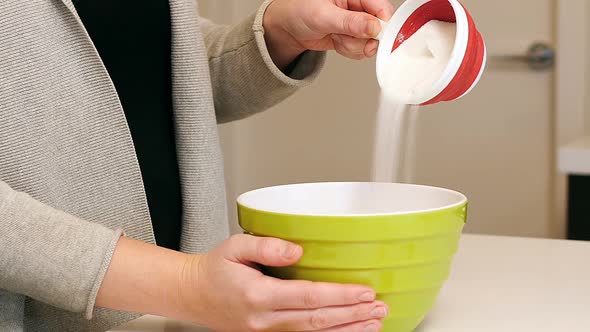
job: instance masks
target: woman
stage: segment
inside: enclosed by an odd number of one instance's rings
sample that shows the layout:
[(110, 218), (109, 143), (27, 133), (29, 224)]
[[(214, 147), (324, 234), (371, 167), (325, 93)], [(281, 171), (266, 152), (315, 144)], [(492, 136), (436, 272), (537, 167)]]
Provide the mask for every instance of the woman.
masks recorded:
[(255, 265), (287, 266), (296, 262), (302, 254), (301, 247), (279, 240), (237, 236), (223, 242), (228, 235), (222, 167), (216, 124), (244, 118), (274, 105), (314, 78), (322, 65), (325, 50), (334, 49), (343, 55), (357, 60), (375, 54), (378, 42), (371, 40), (381, 30), (377, 18), (388, 19), (394, 10), (387, 0), (279, 0), (265, 2), (257, 14), (233, 27), (217, 26), (199, 17), (194, 0), (10, 0), (0, 2), (0, 249), (0, 331), (103, 331), (138, 316), (128, 312), (147, 313), (191, 321), (218, 331), (377, 331), (388, 310), (368, 287), (278, 280), (261, 275)]

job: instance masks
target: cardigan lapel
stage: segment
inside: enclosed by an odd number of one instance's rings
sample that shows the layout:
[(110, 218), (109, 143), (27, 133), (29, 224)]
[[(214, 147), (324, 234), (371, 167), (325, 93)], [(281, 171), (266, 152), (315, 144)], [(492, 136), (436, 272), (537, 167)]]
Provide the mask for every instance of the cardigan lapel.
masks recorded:
[(99, 83), (103, 91), (107, 91), (104, 97), (115, 100), (118, 107), (113, 110), (113, 117), (118, 118), (113, 121), (114, 125), (121, 124), (126, 124), (117, 126), (126, 133), (127, 138), (127, 146), (131, 147), (129, 153), (137, 178), (135, 182), (141, 185), (136, 185), (134, 189), (137, 192), (141, 192), (143, 202), (140, 210), (138, 214), (143, 216), (141, 224), (131, 226), (124, 230), (128, 235), (142, 241), (155, 244), (155, 239), (150, 215), (140, 170), (139, 163), (136, 153), (133, 147), (134, 145), (129, 127), (117, 92), (113, 82), (98, 52), (79, 15), (72, 1), (73, 0), (60, 0), (62, 2), (76, 21), (85, 38), (84, 42), (91, 46), (94, 52), (95, 59), (100, 65), (106, 79)]
[(206, 48), (199, 22), (197, 0), (169, 0), (172, 26), (172, 59), (173, 103), (176, 131), (176, 139), (183, 200), (183, 225), (181, 243), (182, 251), (190, 253), (203, 253), (210, 250), (226, 238), (229, 234), (224, 183), (223, 165), (215, 115), (212, 89)]

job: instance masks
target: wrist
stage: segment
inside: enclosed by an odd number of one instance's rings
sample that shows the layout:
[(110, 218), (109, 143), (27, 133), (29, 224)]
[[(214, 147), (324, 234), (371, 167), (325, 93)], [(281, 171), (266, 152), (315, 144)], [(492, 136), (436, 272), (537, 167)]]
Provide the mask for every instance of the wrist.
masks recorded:
[(286, 27), (286, 19), (289, 9), (283, 7), (285, 6), (280, 0), (272, 2), (268, 7), (265, 12), (263, 19), (264, 36), (268, 51), (275, 64), (279, 69), (284, 70), (290, 64), (300, 55), (307, 50), (291, 34)]
[(182, 264), (182, 268), (178, 276), (176, 287), (176, 293), (178, 296), (176, 304), (179, 313), (181, 313), (181, 317), (178, 318), (196, 323), (203, 323), (204, 319), (203, 315), (204, 311), (202, 297), (203, 287), (199, 283), (200, 266), (202, 255), (187, 255)]
[(96, 301), (97, 306), (109, 309), (158, 315), (179, 319), (190, 319), (184, 309), (181, 298), (182, 290), (181, 278), (186, 262), (192, 257), (186, 254), (158, 247), (124, 237), (120, 239), (98, 294)]

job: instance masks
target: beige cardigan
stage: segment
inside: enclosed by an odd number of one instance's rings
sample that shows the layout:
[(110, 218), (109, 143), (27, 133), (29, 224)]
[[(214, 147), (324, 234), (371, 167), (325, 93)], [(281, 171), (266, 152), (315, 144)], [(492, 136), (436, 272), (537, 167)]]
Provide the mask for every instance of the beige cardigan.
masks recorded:
[[(2, 0), (0, 4), (0, 331), (104, 331), (136, 316), (94, 308), (94, 301), (117, 241), (123, 231), (131, 237), (154, 244), (154, 239), (140, 171), (126, 120), (113, 85), (70, 0)], [(196, 0), (170, 0), (172, 21), (173, 99), (184, 213), (181, 246), (185, 253), (205, 252), (228, 236), (222, 161), (216, 124), (243, 118), (268, 108), (287, 97), (314, 77), (323, 63), (323, 53), (307, 52), (287, 77), (275, 67), (266, 49), (262, 26), (262, 17), (268, 1), (255, 16), (233, 27), (218, 26), (198, 17)]]

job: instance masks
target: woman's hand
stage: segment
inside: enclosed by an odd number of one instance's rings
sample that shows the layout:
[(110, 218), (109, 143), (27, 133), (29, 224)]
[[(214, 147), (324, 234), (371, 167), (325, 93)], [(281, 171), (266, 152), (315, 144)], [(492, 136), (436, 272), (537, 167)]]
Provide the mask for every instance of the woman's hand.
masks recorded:
[(199, 318), (197, 322), (216, 331), (304, 331), (363, 332), (378, 331), (381, 327), (380, 319), (386, 317), (388, 309), (384, 303), (375, 301), (375, 292), (368, 287), (355, 285), (343, 285), (297, 281), (284, 281), (265, 276), (256, 269), (257, 263), (269, 266), (287, 266), (296, 263), (302, 255), (301, 247), (281, 240), (240, 235), (232, 238), (210, 253), (199, 258), (195, 258), (194, 264), (185, 270), (185, 277), (182, 283), (188, 285), (182, 290), (183, 300), (189, 311)]
[(393, 15), (394, 9), (389, 0), (276, 0), (267, 8), (263, 23), (267, 45), (274, 62), (280, 68), (284, 68), (303, 52), (307, 50), (325, 51), (334, 49), (342, 55), (354, 59), (361, 59), (375, 55), (379, 43), (372, 38), (376, 37), (382, 29), (376, 17), (386, 21)]
[(211, 252), (205, 255), (189, 255), (157, 247), (127, 238), (120, 239), (96, 299), (96, 305), (104, 308), (157, 315), (194, 322), (217, 331), (235, 332), (268, 331), (377, 332), (381, 327), (381, 319), (387, 315), (388, 309), (384, 303), (375, 300), (375, 292), (367, 286), (318, 283), (299, 281), (284, 281), (264, 276), (257, 268), (258, 264), (270, 266), (288, 266), (298, 261), (303, 253), (301, 247), (281, 240), (240, 235), (233, 237)]

